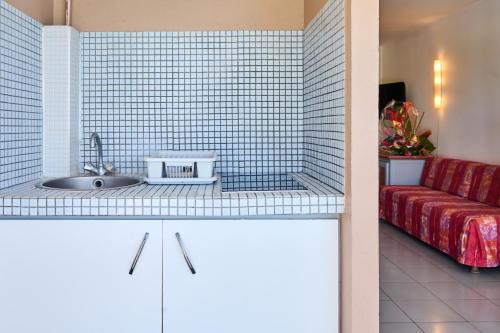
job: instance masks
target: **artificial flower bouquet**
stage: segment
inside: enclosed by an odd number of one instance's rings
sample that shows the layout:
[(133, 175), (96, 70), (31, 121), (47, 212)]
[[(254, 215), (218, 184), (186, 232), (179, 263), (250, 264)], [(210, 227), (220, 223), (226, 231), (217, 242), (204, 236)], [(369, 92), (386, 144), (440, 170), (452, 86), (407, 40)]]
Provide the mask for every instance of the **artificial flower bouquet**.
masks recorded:
[(425, 156), (430, 154), (436, 149), (428, 137), (433, 133), (429, 130), (420, 133), (420, 126), (425, 113), (417, 110), (411, 102), (397, 102), (393, 100), (384, 109), (380, 123), (380, 142), (379, 144), (381, 152), (389, 155), (412, 156)]

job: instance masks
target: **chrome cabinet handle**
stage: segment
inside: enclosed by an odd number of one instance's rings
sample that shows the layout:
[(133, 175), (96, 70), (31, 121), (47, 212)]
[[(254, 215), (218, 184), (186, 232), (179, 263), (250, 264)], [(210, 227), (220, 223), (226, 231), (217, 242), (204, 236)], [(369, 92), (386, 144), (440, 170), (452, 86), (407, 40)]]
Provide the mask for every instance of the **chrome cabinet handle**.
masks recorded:
[(197, 273), (196, 272), (191, 262), (183, 244), (180, 233), (178, 231), (175, 235), (184, 258), (189, 269), (193, 275)]
[(149, 237), (149, 233), (145, 233), (144, 237), (138, 250), (131, 266), (129, 271), (129, 275), (131, 275), (133, 274), (139, 259), (141, 255), (145, 245)]

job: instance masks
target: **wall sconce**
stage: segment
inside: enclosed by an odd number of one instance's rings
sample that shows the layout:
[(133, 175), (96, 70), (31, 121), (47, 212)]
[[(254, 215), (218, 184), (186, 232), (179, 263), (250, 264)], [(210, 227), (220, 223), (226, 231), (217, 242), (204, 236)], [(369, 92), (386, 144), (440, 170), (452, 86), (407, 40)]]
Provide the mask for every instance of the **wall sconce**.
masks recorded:
[(442, 108), (443, 103), (442, 88), (443, 79), (442, 81), (442, 62), (439, 60), (435, 60), (434, 63), (434, 107), (438, 109)]

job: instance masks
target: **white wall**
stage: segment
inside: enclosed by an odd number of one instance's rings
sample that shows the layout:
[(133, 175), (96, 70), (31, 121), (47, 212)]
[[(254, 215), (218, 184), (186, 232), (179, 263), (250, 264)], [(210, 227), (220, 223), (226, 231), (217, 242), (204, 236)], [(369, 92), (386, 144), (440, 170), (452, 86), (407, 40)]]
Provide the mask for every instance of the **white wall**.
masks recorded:
[[(406, 81), (408, 98), (416, 104), (417, 108), (427, 112), (422, 127), (433, 129), (433, 140), (438, 146), (438, 155), (500, 164), (500, 21), (498, 17), (500, 10), (500, 0), (482, 0), (419, 31), (409, 33), (400, 39), (383, 44), (381, 50), (381, 79), (383, 83), (398, 81)], [(444, 67), (444, 107), (440, 111), (433, 109), (433, 59), (442, 59)]]

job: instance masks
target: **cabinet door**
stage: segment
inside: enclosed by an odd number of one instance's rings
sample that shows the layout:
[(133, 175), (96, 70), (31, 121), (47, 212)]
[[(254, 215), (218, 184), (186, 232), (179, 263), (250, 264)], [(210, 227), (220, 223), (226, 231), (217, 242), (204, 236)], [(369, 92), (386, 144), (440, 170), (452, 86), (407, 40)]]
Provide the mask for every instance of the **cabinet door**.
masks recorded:
[[(52, 220), (0, 221), (0, 332), (19, 333), (109, 333), (161, 333), (162, 230), (161, 221), (118, 221), (106, 220), (100, 221)], [(132, 275), (128, 272), (146, 233), (150, 233)]]
[[(200, 220), (196, 221), (164, 221), (164, 333), (195, 333), (206, 332), (229, 333), (274, 333), (278, 332), (297, 333), (338, 333), (338, 223), (334, 220), (291, 220), (287, 221), (269, 220), (235, 220), (213, 221)], [(179, 233), (187, 257), (191, 262), (196, 274), (191, 273), (176, 236)]]

